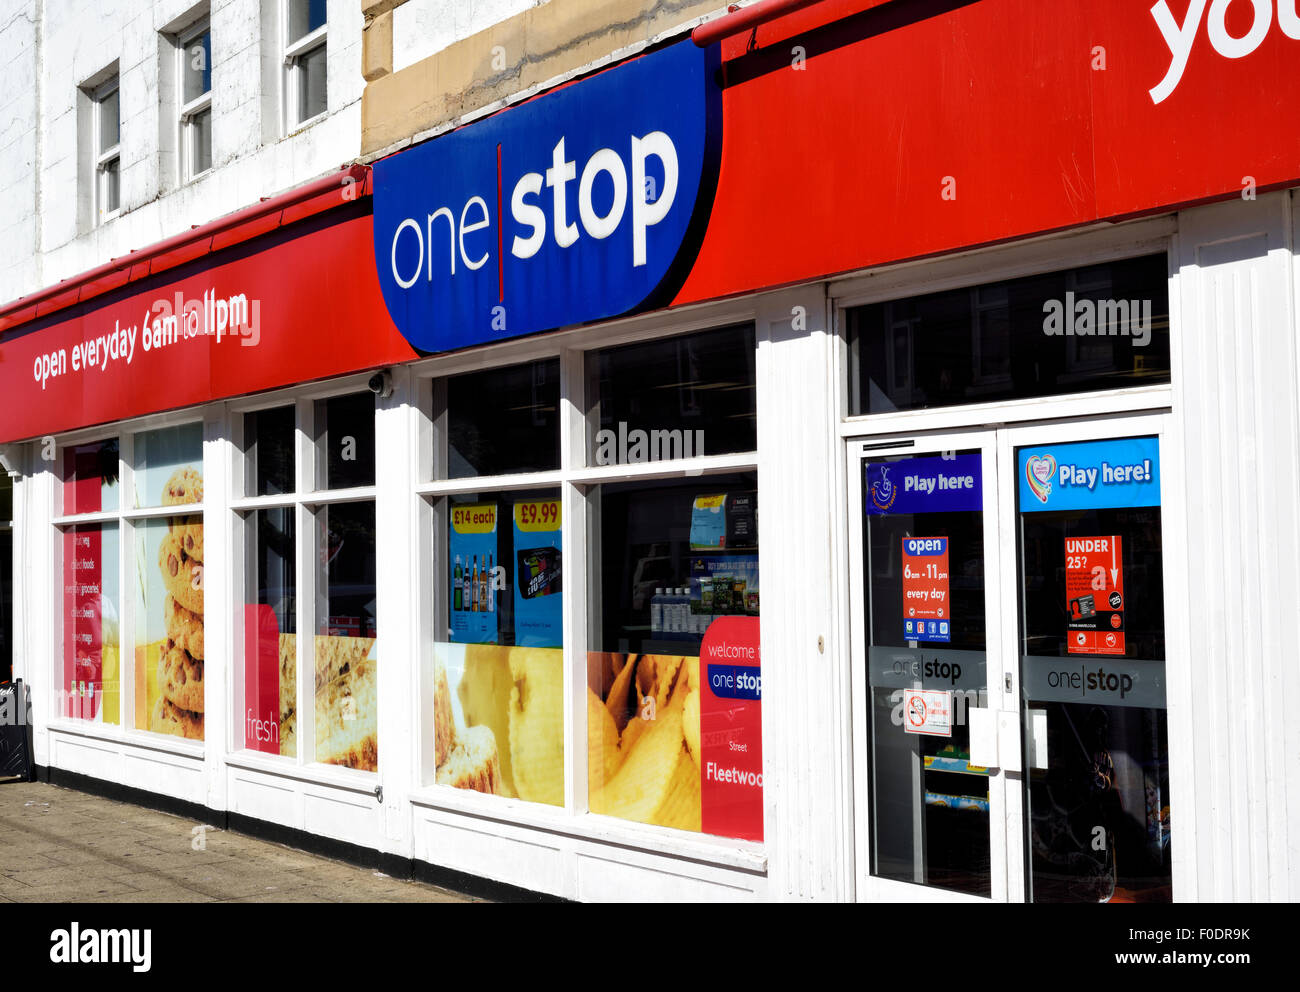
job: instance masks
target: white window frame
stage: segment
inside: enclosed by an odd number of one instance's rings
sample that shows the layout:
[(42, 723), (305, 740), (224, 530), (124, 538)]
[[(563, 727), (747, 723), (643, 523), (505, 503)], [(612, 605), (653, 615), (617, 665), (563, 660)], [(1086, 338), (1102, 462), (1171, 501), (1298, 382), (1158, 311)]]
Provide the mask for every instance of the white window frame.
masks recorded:
[[(281, 5), (281, 35), (284, 47), (283, 94), (282, 113), (286, 131), (292, 131), (306, 126), (328, 115), (329, 110), (327, 97), (326, 108), (318, 114), (298, 120), (297, 109), (302, 83), (303, 70), (301, 64), (301, 57), (327, 45), (328, 23), (328, 14), (326, 23), (299, 39), (291, 41), (289, 37), (289, 0), (285, 0)], [(328, 93), (328, 71), (327, 67), (326, 84)]]
[(177, 35), (175, 73), (176, 98), (179, 106), (178, 119), (178, 160), (180, 171), (179, 180), (183, 184), (201, 177), (212, 170), (212, 164), (200, 171), (195, 170), (195, 143), (198, 129), (192, 126), (195, 115), (212, 109), (212, 87), (188, 103), (183, 102), (185, 71), (189, 45), (206, 32), (210, 32), (210, 20), (205, 16)]
[[(253, 591), (247, 581), (246, 529), (253, 514), (262, 509), (292, 510), (295, 528), (294, 549), (296, 648), (296, 745), (294, 756), (255, 751), (245, 746), (243, 715), (246, 705), (243, 646), (245, 635), (242, 612), (234, 615), (233, 662), (228, 688), (233, 720), (225, 761), (232, 766), (316, 782), (370, 794), (381, 773), (322, 763), (315, 758), (315, 682), (304, 674), (315, 670), (314, 644), (319, 622), (319, 574), (315, 532), (319, 511), (337, 505), (362, 502), (374, 505), (378, 516), (381, 466), (376, 450), (375, 483), (346, 489), (326, 489), (324, 476), (326, 452), (316, 435), (317, 403), (367, 391), (367, 375), (340, 377), (314, 387), (296, 387), (231, 405), (228, 437), (232, 465), (230, 509), (237, 515), (230, 574), (222, 579), (235, 593), (234, 602), (246, 602)], [(287, 407), (295, 409), (293, 492), (259, 496), (253, 491), (255, 466), (247, 451), (246, 418), (252, 414)], [(378, 727), (380, 751), (383, 755), (384, 737), (382, 722)], [(380, 658), (386, 649), (379, 641)], [(400, 739), (395, 734), (388, 747)]]
[[(58, 465), (50, 523), (55, 534), (52, 600), (54, 607), (51, 615), (56, 625), (51, 659), (47, 659), (51, 690), (46, 706), (48, 725), (54, 733), (141, 746), (147, 749), (202, 759), (208, 740), (185, 739), (138, 728), (135, 701), (135, 666), (132, 660), (138, 646), (134, 594), (136, 579), (136, 530), (152, 522), (167, 521), (178, 516), (176, 506), (135, 507), (136, 437), (153, 431), (200, 422), (206, 431), (212, 408), (201, 406), (75, 432), (57, 438)], [(116, 725), (91, 722), (64, 714), (61, 708), (62, 670), (65, 657), (65, 628), (61, 597), (64, 572), (62, 537), (70, 527), (97, 524), (118, 527), (119, 707), (119, 721)], [(113, 440), (118, 440), (118, 508), (91, 512), (65, 512), (62, 480), (63, 452), (70, 447)], [(205, 516), (206, 501), (184, 505), (185, 516)], [(205, 478), (209, 468), (205, 450), (203, 463)]]
[[(120, 76), (115, 75), (92, 91), (92, 146), (95, 150), (94, 161), (94, 211), (97, 226), (110, 221), (121, 213), (121, 161), (120, 146), (121, 119)], [(100, 119), (104, 100), (115, 92), (119, 94), (118, 105), (118, 142), (107, 149), (100, 147), (102, 132)], [(117, 207), (110, 211), (105, 209), (107, 201), (108, 166), (117, 162), (118, 192)]]
[[(435, 555), (435, 534), (445, 534), (447, 522), (438, 505), (444, 498), (463, 493), (502, 495), (515, 491), (558, 487), (561, 494), (564, 602), (563, 637), (565, 699), (565, 804), (557, 807), (435, 784), (424, 739), (432, 737), (431, 707), (422, 705), (414, 730), (415, 785), (409, 797), (413, 807), (502, 821), (514, 827), (534, 827), (588, 840), (614, 838), (645, 851), (696, 858), (711, 865), (749, 870), (766, 869), (766, 843), (637, 822), (590, 812), (588, 804), (588, 756), (585, 701), (587, 653), (596, 616), (588, 580), (599, 539), (588, 531), (598, 510), (591, 486), (663, 479), (704, 480), (711, 476), (760, 471), (758, 450), (627, 464), (594, 465), (589, 448), (598, 426), (587, 414), (590, 397), (586, 366), (590, 354), (623, 345), (672, 341), (685, 336), (748, 323), (754, 327), (756, 349), (760, 333), (756, 301), (751, 299), (706, 306), (691, 314), (647, 314), (601, 327), (576, 328), (537, 339), (515, 339), (410, 365), (415, 385), (411, 399), (418, 441), (414, 486), (417, 524), (410, 581), (420, 590), (416, 635), (419, 648), (414, 698), (431, 698), (432, 687), (420, 684), (432, 668), (430, 653), (438, 631), (446, 629), (446, 567)], [(560, 457), (557, 469), (517, 474), (448, 478), (435, 456), (435, 437), (447, 428), (433, 399), (437, 381), (461, 374), (516, 366), (551, 358), (560, 358)]]

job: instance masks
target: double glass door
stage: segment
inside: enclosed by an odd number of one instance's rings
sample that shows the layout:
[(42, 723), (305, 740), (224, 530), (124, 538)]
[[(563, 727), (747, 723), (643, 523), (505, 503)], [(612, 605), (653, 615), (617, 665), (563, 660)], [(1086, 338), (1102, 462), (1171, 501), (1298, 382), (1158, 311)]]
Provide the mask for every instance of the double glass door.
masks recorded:
[(986, 899), (1020, 901), (1168, 901), (1172, 894), (1160, 459), (1162, 415), (1054, 425), (854, 440), (848, 445), (859, 893), (866, 899)]

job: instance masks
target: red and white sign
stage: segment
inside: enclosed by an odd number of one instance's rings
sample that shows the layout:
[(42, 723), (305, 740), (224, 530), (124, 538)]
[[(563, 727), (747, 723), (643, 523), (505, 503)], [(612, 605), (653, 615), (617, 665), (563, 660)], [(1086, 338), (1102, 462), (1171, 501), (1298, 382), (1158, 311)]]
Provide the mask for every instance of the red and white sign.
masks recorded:
[(274, 754), (281, 754), (279, 665), (280, 635), (278, 621), (272, 607), (264, 604), (245, 604), (245, 684), (244, 745), (247, 749)]
[(410, 360), (417, 356), (387, 317), (371, 256), (372, 218), (347, 207), (211, 257), (215, 261), (196, 273), (152, 278), (33, 322), (0, 338), (0, 394), (7, 398), (0, 420), (0, 441), (19, 440)]
[(760, 841), (763, 837), (760, 626), (758, 617), (726, 616), (714, 621), (708, 628), (700, 648), (701, 814), (703, 833)]
[(905, 733), (947, 737), (952, 737), (952, 692), (944, 690), (903, 689), (902, 723)]
[[(1295, 0), (993, 0), (964, 4), (872, 3), (867, 0), (827, 0), (724, 40), (724, 152), (713, 212), (696, 263), (674, 303), (683, 304), (1013, 238), (1294, 184), (1300, 177), (1300, 128), (1294, 127), (1296, 94), (1300, 91), (1300, 29)], [(826, 154), (808, 154), (809, 140), (818, 134), (835, 136)]]
[(948, 539), (944, 537), (903, 537), (902, 542), (903, 614), (904, 639), (947, 642), (951, 640), (951, 619)]
[(1122, 655), (1126, 652), (1123, 625), (1125, 603), (1121, 535), (1065, 538), (1067, 630), (1067, 649), (1070, 654)]

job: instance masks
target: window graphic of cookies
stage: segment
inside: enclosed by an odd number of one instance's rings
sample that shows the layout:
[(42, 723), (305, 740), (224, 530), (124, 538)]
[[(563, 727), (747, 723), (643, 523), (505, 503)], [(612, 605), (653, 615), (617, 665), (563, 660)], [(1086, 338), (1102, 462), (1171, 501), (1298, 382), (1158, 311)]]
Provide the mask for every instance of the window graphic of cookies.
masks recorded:
[[(168, 517), (165, 521), (148, 521), (137, 528), (139, 542), (137, 563), (140, 585), (140, 618), (146, 643), (137, 650), (137, 726), (155, 732), (199, 740), (204, 738), (205, 683), (204, 679), (203, 520), (201, 515)], [(203, 495), (202, 474), (189, 465), (174, 472), (163, 486), (161, 505), (170, 507), (202, 502)]]

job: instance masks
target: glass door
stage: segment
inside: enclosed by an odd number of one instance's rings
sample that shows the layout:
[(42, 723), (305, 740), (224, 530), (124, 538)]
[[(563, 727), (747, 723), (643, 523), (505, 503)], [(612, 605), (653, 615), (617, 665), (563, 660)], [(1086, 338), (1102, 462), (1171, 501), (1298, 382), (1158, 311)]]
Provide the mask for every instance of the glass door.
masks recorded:
[(1015, 588), (1016, 644), (1024, 746), (1025, 863), (1024, 898), (1036, 902), (1166, 902), (1172, 900), (1172, 873), (1161, 476), (1161, 416), (1010, 430), (1000, 435), (999, 461), (1016, 474), (1003, 496), (1014, 519)]
[(859, 875), (868, 899), (1006, 899), (1008, 849), (1006, 776), (982, 755), (979, 744), (996, 720), (1003, 680), (1002, 630), (992, 590), (999, 588), (998, 494), (996, 436), (992, 431), (850, 443), (853, 639), (859, 824), (866, 824), (866, 844), (859, 843)]
[(860, 898), (869, 900), (1168, 901), (1172, 896), (1161, 491), (1162, 414), (1139, 417), (849, 442), (851, 602), (858, 877)]

